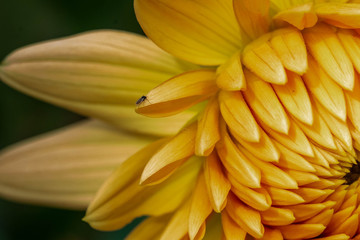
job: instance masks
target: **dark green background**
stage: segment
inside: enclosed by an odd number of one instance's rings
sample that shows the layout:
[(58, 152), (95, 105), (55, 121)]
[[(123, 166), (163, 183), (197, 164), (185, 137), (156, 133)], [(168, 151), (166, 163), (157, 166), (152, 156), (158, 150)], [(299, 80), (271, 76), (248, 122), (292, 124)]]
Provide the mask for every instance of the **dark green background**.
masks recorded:
[[(74, 34), (93, 29), (120, 29), (140, 33), (141, 29), (138, 25), (133, 11), (132, 0), (35, 0), (14, 0), (8, 1), (0, 0), (0, 59), (4, 58), (9, 53), (17, 48), (33, 43)], [(107, 240), (116, 239), (122, 240), (130, 228), (111, 233), (104, 233), (93, 230), (85, 223), (81, 221), (84, 212), (69, 211), (26, 205), (0, 200), (0, 240), (45, 239), (54, 240), (103, 239)], [(26, 96), (8, 87), (0, 82), (0, 149), (18, 141), (68, 124), (80, 120), (81, 116), (69, 112)]]

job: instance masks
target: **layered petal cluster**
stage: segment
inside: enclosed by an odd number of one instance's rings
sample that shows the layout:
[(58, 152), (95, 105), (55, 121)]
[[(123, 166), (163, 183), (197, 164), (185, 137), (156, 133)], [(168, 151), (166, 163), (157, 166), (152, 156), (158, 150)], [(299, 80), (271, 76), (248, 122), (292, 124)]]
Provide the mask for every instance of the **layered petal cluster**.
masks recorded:
[[(137, 217), (148, 216), (128, 237), (128, 239), (324, 239), (360, 239), (360, 188), (359, 184), (360, 126), (360, 5), (357, 1), (217, 0), (134, 0), (135, 8), (138, 19), (146, 35), (161, 48), (175, 57), (161, 51), (144, 39), (133, 36), (134, 42), (140, 41), (145, 45), (135, 44), (140, 49), (133, 49), (123, 33), (119, 34), (120, 41), (128, 44), (125, 49), (108, 41), (113, 35), (94, 33), (40, 45), (20, 50), (7, 58), (0, 70), (0, 76), (9, 84), (25, 92), (86, 115), (102, 119), (119, 127), (147, 134), (170, 135), (146, 146), (121, 164), (104, 183), (89, 206), (84, 220), (97, 230), (117, 230)], [(125, 94), (133, 94), (140, 98), (135, 112), (151, 118), (140, 118), (144, 125), (115, 121), (116, 107), (126, 105), (131, 98)], [(88, 55), (83, 48), (89, 42), (119, 49), (116, 56), (102, 48)], [(121, 71), (112, 81), (108, 81), (109, 66), (116, 68), (131, 66), (132, 70)], [(108, 85), (100, 87), (89, 84), (100, 82), (92, 77), (104, 75)], [(73, 41), (80, 45), (79, 52), (71, 53)], [(153, 62), (148, 60), (143, 52), (149, 52), (151, 45)], [(72, 76), (90, 74), (75, 81)], [(141, 85), (148, 80), (158, 86)], [(49, 49), (53, 52), (49, 56), (40, 49)], [(75, 69), (65, 66), (70, 59)], [(179, 118), (179, 124), (173, 125), (172, 118)], [(59, 80), (63, 71), (67, 74), (63, 80)], [(98, 67), (87, 66), (89, 60)], [(137, 79), (130, 83), (126, 76)], [(66, 90), (54, 89), (57, 84)], [(42, 63), (49, 64), (44, 72)]]

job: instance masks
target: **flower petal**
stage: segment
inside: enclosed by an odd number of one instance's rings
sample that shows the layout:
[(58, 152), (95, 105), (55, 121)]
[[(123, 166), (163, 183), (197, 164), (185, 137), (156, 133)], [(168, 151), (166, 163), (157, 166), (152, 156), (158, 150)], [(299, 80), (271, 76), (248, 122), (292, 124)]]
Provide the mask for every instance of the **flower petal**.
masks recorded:
[[(272, 35), (268, 34), (259, 38), (247, 45), (243, 52), (242, 59), (243, 64), (250, 70), (265, 81), (276, 84), (285, 84), (287, 81), (285, 70), (283, 65), (280, 59), (268, 41)], [(246, 79), (248, 77), (245, 75)]]
[(293, 225), (284, 226), (280, 226), (279, 228), (285, 239), (302, 239), (311, 238), (315, 237), (319, 235), (324, 231), (325, 227), (324, 225), (320, 224), (291, 224)]
[(316, 4), (315, 9), (316, 13), (320, 19), (332, 25), (336, 26), (340, 28), (360, 28), (360, 3), (351, 3), (329, 2), (320, 4)]
[(261, 176), (260, 169), (257, 167), (242, 154), (236, 146), (226, 131), (226, 129), (222, 129), (222, 138), (216, 147), (220, 158), (226, 170), (231, 174), (236, 177), (239, 182), (244, 185), (249, 187), (260, 188), (260, 180)]
[(229, 215), (226, 211), (224, 211), (221, 213), (221, 217), (224, 234), (227, 240), (245, 240), (247, 233), (247, 232), (240, 227)]
[(262, 121), (268, 126), (274, 130), (284, 134), (288, 134), (289, 129), (290, 125), (289, 120), (286, 113), (283, 108), (271, 85), (248, 71), (245, 71), (245, 75), (247, 80), (247, 89), (244, 93), (244, 96), (247, 102), (255, 113), (256, 117)]
[(295, 219), (295, 218), (292, 211), (288, 209), (274, 207), (270, 207), (268, 210), (260, 212), (263, 224), (269, 225), (272, 226), (284, 226), (292, 223)]
[(217, 77), (216, 82), (219, 88), (229, 91), (244, 90), (246, 87), (246, 80), (243, 72), (243, 68), (242, 66), (240, 53), (237, 53), (232, 57), (225, 63), (218, 68), (217, 71), (218, 76)]
[(226, 199), (231, 186), (222, 169), (222, 166), (219, 158), (215, 151), (206, 159), (204, 166), (204, 171), (206, 183), (207, 188), (210, 201), (213, 208), (216, 212), (221, 212), (224, 207), (225, 207), (226, 203)]
[(210, 99), (205, 109), (200, 115), (198, 119), (198, 125), (195, 142), (195, 154), (198, 156), (208, 156), (214, 150), (215, 144), (219, 141), (220, 137), (219, 120), (220, 111), (218, 102), (216, 97), (212, 97), (214, 98)]
[(333, 29), (328, 26), (324, 24), (320, 24), (312, 28), (304, 30), (303, 35), (307, 46), (312, 55), (316, 60), (322, 67), (331, 78), (335, 81), (343, 88), (347, 90), (352, 90), (354, 85), (354, 71), (352, 63), (347, 54), (336, 34)]
[(0, 154), (0, 195), (5, 198), (23, 202), (55, 207), (73, 209), (85, 209), (102, 183), (115, 167), (121, 163), (132, 154), (149, 142), (152, 138), (140, 139), (137, 135), (133, 135), (123, 132), (119, 132), (115, 129), (97, 121), (85, 121), (18, 144), (3, 150)]
[[(238, 225), (252, 236), (256, 238), (260, 238), (263, 236), (264, 232), (264, 227), (261, 221), (261, 217), (259, 212), (249, 207), (248, 207), (236, 198), (234, 194), (229, 194), (228, 203), (226, 209), (226, 210), (229, 215)], [(245, 217), (242, 216), (247, 216)]]
[(162, 232), (165, 228), (169, 221), (171, 215), (167, 214), (162, 216), (156, 217), (150, 217), (143, 221), (138, 225), (136, 227), (129, 235), (127, 235), (125, 240), (132, 240), (147, 239), (145, 238), (151, 239), (155, 239), (159, 238)]
[(314, 26), (317, 22), (318, 18), (314, 10), (313, 4), (312, 2), (308, 2), (301, 5), (293, 6), (277, 13), (273, 18), (278, 25), (283, 25), (282, 21), (283, 22), (286, 22), (292, 25), (300, 30)]
[[(136, 115), (134, 111), (135, 102), (142, 95), (163, 81), (186, 70), (194, 69), (193, 65), (178, 60), (160, 49), (149, 40), (139, 35), (116, 31), (105, 30), (80, 34), (72, 37), (41, 43), (20, 49), (9, 55), (0, 66), (0, 78), (9, 85), (25, 93), (51, 103), (90, 117), (98, 118), (125, 129), (153, 134), (159, 123)], [(159, 125), (168, 125), (162, 130), (158, 130), (158, 135), (175, 134), (194, 114), (187, 114), (167, 119)], [(143, 123), (149, 124), (150, 128), (142, 128)]]
[(215, 80), (215, 71), (206, 69), (208, 70), (198, 70), (184, 73), (179, 75), (164, 82), (153, 89), (146, 95), (146, 99), (140, 103), (136, 109), (136, 112), (143, 115), (153, 117), (161, 117), (173, 115), (182, 111), (208, 98), (218, 90)]
[(314, 97), (332, 114), (345, 122), (346, 116), (346, 106), (344, 94), (342, 89), (330, 78), (313, 58), (309, 56), (309, 67), (308, 71), (304, 74), (303, 79), (307, 87)]
[(287, 73), (288, 79), (287, 84), (283, 85), (271, 84), (281, 102), (287, 110), (290, 113), (297, 119), (305, 124), (312, 125), (313, 121), (313, 114), (310, 99), (306, 88), (303, 81), (299, 75), (293, 73), (288, 71)]
[(270, 24), (270, 18), (269, 14), (270, 0), (251, 0), (253, 1), (247, 0), (233, 0), (235, 14), (239, 24), (247, 35), (252, 39), (256, 38), (267, 32)]
[(139, 186), (139, 176), (146, 163), (151, 156), (163, 144), (162, 140), (149, 145), (134, 155), (122, 164), (107, 180), (100, 189), (87, 211), (84, 221), (88, 222), (93, 228), (101, 230), (113, 230), (121, 228), (135, 218), (143, 215), (158, 216), (172, 212), (180, 206), (189, 196), (192, 190), (201, 166), (200, 162), (191, 160), (186, 163), (175, 173), (165, 181), (154, 186)]
[(241, 92), (239, 91), (234, 92), (220, 91), (219, 95), (220, 107), (221, 112), (222, 116), (231, 130), (238, 136), (249, 142), (260, 142), (260, 129), (244, 99)]
[(244, 42), (241, 31), (237, 23), (232, 6), (232, 0), (219, 1), (213, 0), (200, 0), (190, 1), (180, 0), (176, 1), (156, 0), (134, 0), (135, 11), (139, 22), (147, 36), (153, 40), (158, 45), (170, 53), (178, 57), (197, 64), (204, 65), (217, 65), (223, 63), (239, 49), (243, 46)]
[(193, 123), (193, 124), (186, 128), (182, 130), (179, 134), (175, 136), (162, 146), (150, 159), (147, 163), (142, 173), (141, 177), (140, 184), (152, 184), (163, 180), (168, 177), (185, 161), (194, 154), (195, 148), (194, 148), (197, 125)]
[(307, 52), (304, 40), (301, 34), (301, 32), (294, 28), (283, 28), (273, 32), (270, 42), (272, 47), (276, 52), (279, 56), (283, 65), (289, 70), (297, 73), (301, 75), (306, 72), (307, 68)]
[[(206, 218), (209, 216), (212, 211), (212, 207), (207, 193), (205, 179), (204, 175), (200, 174), (197, 180), (197, 183), (193, 191), (192, 201), (191, 203), (189, 215), (189, 236), (191, 240), (195, 239), (199, 239), (198, 235), (200, 231), (201, 226), (205, 223)], [(203, 236), (199, 238), (202, 239)]]

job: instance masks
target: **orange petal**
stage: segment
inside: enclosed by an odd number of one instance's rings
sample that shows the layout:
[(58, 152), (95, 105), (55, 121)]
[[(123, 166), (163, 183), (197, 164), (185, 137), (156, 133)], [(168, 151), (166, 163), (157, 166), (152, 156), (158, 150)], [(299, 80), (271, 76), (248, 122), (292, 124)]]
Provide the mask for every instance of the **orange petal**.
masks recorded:
[(289, 205), (293, 205), (305, 202), (305, 201), (302, 197), (295, 193), (289, 190), (282, 189), (273, 187), (269, 186), (271, 187), (266, 187), (266, 189), (270, 195), (272, 200), (272, 204), (275, 205), (280, 205), (284, 206)]
[(320, 203), (317, 203), (313, 204), (298, 204), (300, 205), (285, 207), (288, 209), (292, 211), (293, 212), (296, 219), (295, 222), (299, 222), (304, 221), (310, 219), (319, 213), (326, 208), (326, 205)]

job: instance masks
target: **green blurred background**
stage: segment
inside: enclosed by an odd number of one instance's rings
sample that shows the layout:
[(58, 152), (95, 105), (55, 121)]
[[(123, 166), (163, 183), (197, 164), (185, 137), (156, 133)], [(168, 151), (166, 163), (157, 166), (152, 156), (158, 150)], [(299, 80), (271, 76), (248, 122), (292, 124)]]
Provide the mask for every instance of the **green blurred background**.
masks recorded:
[[(13, 0), (9, 1), (1, 0), (0, 27), (0, 60), (12, 51), (20, 47), (33, 43), (74, 34), (93, 29), (118, 29), (141, 33), (141, 29), (137, 23), (134, 13), (132, 0), (20, 0)], [(57, 240), (64, 239), (68, 240), (87, 239), (91, 240), (100, 239), (108, 240), (115, 239), (122, 240), (131, 227), (116, 232), (106, 233), (93, 230), (85, 223), (81, 221), (84, 212), (69, 211), (19, 204), (0, 199), (0, 240), (36, 239)], [(20, 140), (43, 133), (80, 120), (82, 117), (64, 110), (26, 96), (8, 87), (0, 82), (0, 149)]]

